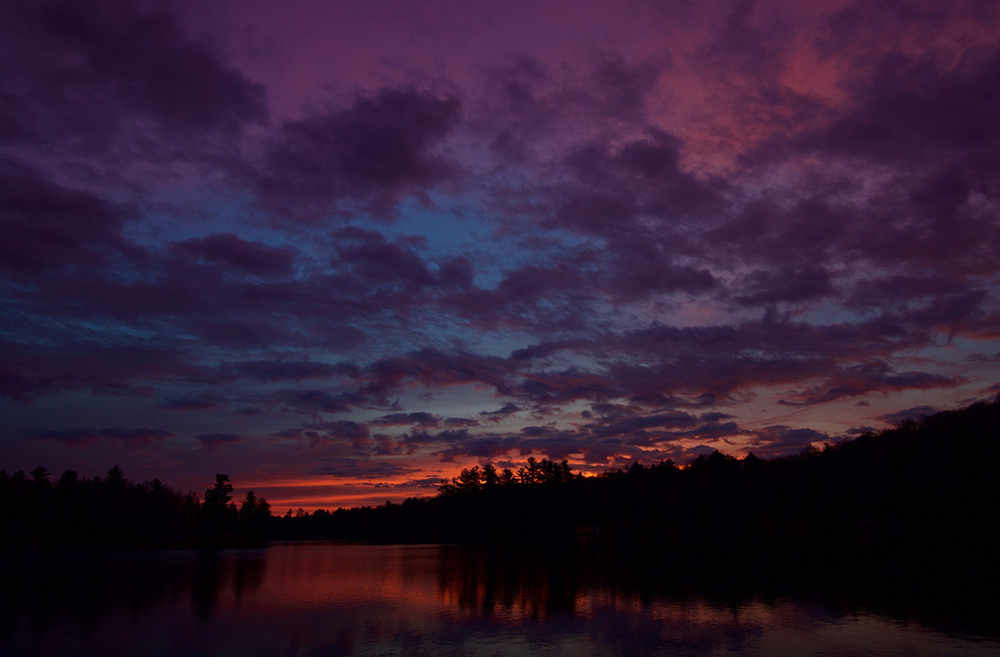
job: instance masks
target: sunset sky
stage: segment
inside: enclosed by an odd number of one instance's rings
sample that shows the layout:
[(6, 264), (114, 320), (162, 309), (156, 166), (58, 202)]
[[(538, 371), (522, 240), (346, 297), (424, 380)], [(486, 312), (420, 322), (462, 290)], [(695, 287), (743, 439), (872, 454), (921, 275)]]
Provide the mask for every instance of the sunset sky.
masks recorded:
[(529, 456), (564, 460), (585, 473), (670, 458), (680, 463), (715, 449), (739, 456), (787, 454), (998, 394), (1000, 377), (1000, 3), (990, 0), (737, 1), (639, 0), (544, 2), (409, 1), (58, 2), (6, 0), (0, 11), (0, 469), (102, 474), (117, 463), (128, 477), (203, 492), (218, 471), (271, 500), (274, 510), (357, 505), (432, 493), (440, 479), (485, 461), (515, 469)]

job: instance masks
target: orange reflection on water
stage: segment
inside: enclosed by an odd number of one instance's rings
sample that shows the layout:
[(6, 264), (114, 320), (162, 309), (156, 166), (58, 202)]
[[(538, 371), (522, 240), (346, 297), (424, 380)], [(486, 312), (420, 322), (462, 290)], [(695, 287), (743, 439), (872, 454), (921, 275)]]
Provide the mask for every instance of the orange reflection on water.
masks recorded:
[(673, 571), (647, 571), (634, 560), (589, 553), (584, 544), (579, 550), (528, 552), (440, 546), (382, 546), (312, 543), (275, 545), (272, 549), (74, 556), (44, 560), (23, 559), (0, 563), (0, 579), (18, 594), (5, 601), (5, 633), (0, 633), (0, 652), (44, 657), (71, 654), (280, 654), (439, 655), (443, 654), (604, 655), (788, 655), (807, 654), (989, 657), (997, 654), (998, 641), (952, 636), (875, 614), (854, 611), (847, 602), (833, 608), (785, 598), (767, 600), (742, 594), (706, 597), (673, 584)]
[[(420, 546), (411, 546), (404, 550), (396, 546), (358, 545), (338, 545), (335, 559), (331, 559), (328, 544), (297, 545), (293, 554), (275, 549), (269, 559), (267, 580), (257, 596), (263, 605), (283, 609), (298, 607), (314, 608), (351, 607), (378, 601), (382, 604), (393, 602), (420, 609), (433, 609), (441, 606), (434, 575), (438, 564), (438, 547), (434, 546), (422, 551)], [(288, 555), (295, 558), (281, 558)]]

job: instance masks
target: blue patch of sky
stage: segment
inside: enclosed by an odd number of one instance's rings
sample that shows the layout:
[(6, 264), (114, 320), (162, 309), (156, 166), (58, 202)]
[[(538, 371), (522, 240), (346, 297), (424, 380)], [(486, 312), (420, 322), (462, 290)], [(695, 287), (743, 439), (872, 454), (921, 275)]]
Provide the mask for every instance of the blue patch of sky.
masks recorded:
[(4, 431), (9, 435), (23, 434), (33, 430), (61, 430), (80, 427), (93, 427), (97, 428), (116, 427), (136, 428), (146, 426), (174, 432), (171, 426), (160, 426), (150, 414), (150, 409), (159, 402), (157, 397), (151, 398), (138, 396), (116, 395), (96, 395), (86, 389), (85, 391), (67, 391), (40, 397), (30, 405), (16, 403), (0, 402), (4, 418)]
[(824, 299), (801, 302), (788, 302), (781, 305), (785, 308), (794, 308), (806, 303), (812, 306), (795, 316), (797, 321), (818, 326), (851, 323), (863, 321), (872, 317), (859, 316), (858, 311), (846, 309), (834, 295)]
[[(424, 388), (403, 390), (393, 397), (400, 407), (398, 411), (381, 410), (375, 411), (361, 410), (354, 413), (352, 419), (359, 421), (367, 421), (392, 412), (429, 412), (444, 418), (453, 417), (466, 417), (480, 420), (478, 413), (483, 410), (491, 410), (502, 406), (504, 402), (494, 391), (477, 384), (468, 383), (431, 390)], [(341, 415), (334, 419), (342, 419)]]
[(55, 347), (68, 344), (113, 347), (145, 347), (153, 343), (162, 344), (164, 333), (161, 327), (129, 325), (112, 319), (87, 319), (62, 317), (33, 313), (17, 304), (0, 302), (0, 313), (5, 318), (2, 325), (5, 339), (19, 344)]
[(544, 229), (544, 239), (525, 239), (539, 237), (543, 229), (534, 225), (525, 225), (526, 231), (502, 230), (499, 219), (491, 215), (483, 201), (474, 195), (458, 197), (439, 196), (433, 198), (430, 207), (409, 199), (400, 205), (398, 219), (392, 223), (363, 217), (356, 222), (359, 226), (378, 231), (393, 239), (416, 235), (426, 239), (427, 245), (424, 255), (433, 260), (461, 256), (468, 257), (475, 265), (475, 285), (487, 289), (495, 287), (503, 278), (503, 272), (530, 264), (538, 264), (539, 260), (561, 252), (570, 252), (591, 242), (568, 231)]
[(459, 256), (468, 257), (475, 265), (475, 282), (478, 287), (492, 288), (502, 280), (504, 271), (539, 262), (556, 255), (570, 253), (586, 246), (602, 247), (600, 243), (566, 230), (543, 228), (528, 218), (520, 220), (518, 230), (502, 226), (500, 219), (492, 215), (484, 201), (473, 194), (458, 196), (434, 195), (429, 206), (410, 199), (402, 201), (395, 221), (390, 221), (360, 213), (347, 220), (342, 217), (310, 225), (287, 225), (304, 230), (283, 230), (254, 209), (251, 198), (209, 196), (198, 188), (185, 190), (169, 189), (170, 194), (144, 205), (139, 219), (126, 225), (122, 234), (141, 245), (155, 250), (167, 243), (222, 233), (234, 233), (243, 239), (275, 246), (293, 246), (304, 254), (315, 253), (317, 241), (325, 248), (327, 243), (325, 235), (339, 225), (351, 224), (381, 233), (393, 241), (412, 236), (419, 236), (427, 239), (422, 255), (433, 262)]
[(185, 194), (175, 194), (169, 198), (162, 198), (146, 204), (143, 208), (139, 219), (126, 225), (123, 230), (124, 236), (143, 246), (156, 249), (166, 243), (204, 237), (218, 233), (232, 233), (245, 240), (261, 242), (271, 246), (296, 246), (310, 243), (309, 235), (298, 235), (279, 230), (262, 219), (252, 207), (252, 198), (221, 198), (206, 195), (199, 190), (190, 190)]
[[(934, 360), (943, 373), (948, 374), (958, 373), (972, 380), (977, 378), (992, 384), (998, 379), (996, 362), (990, 361), (990, 357), (1000, 354), (1000, 340), (974, 340), (957, 336), (941, 336), (939, 343), (920, 350), (919, 355), (921, 359), (929, 358)], [(930, 370), (925, 366), (919, 369)]]

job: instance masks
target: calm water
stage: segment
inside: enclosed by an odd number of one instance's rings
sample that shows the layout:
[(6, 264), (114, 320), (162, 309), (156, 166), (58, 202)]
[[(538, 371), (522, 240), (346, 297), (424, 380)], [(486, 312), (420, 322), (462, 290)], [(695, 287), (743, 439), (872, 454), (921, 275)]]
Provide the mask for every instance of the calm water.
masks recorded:
[(444, 546), (367, 546), (300, 544), (255, 551), (143, 553), (99, 557), (7, 558), (0, 562), (3, 591), (0, 655), (594, 655), (1000, 655), (1000, 641), (945, 629), (855, 605), (848, 600), (819, 603), (783, 597), (720, 600), (697, 595), (657, 593), (642, 585), (642, 576), (622, 579), (621, 570), (592, 559), (516, 554), (491, 554)]

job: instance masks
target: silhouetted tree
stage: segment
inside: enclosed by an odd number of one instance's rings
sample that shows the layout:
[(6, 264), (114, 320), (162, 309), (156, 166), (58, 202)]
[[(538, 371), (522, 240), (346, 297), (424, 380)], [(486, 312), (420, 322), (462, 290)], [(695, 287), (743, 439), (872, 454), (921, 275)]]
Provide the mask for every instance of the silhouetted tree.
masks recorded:
[(238, 512), (235, 505), (231, 502), (232, 498), (233, 486), (228, 475), (222, 474), (217, 474), (214, 486), (206, 491), (201, 511), (201, 529), (205, 538), (213, 542), (224, 542), (235, 533), (238, 516)]
[(267, 541), (271, 517), (270, 504), (263, 498), (258, 498), (251, 489), (246, 494), (239, 507), (239, 528), (241, 537), (245, 540), (258, 543)]
[(47, 469), (43, 467), (36, 467), (31, 473), (32, 479), (35, 484), (39, 486), (46, 487), (50, 485), (49, 478), (49, 473)]
[(217, 474), (214, 487), (206, 491), (204, 502), (206, 508), (213, 509), (222, 509), (227, 508), (232, 498), (233, 486), (230, 482), (229, 476), (224, 474)]

